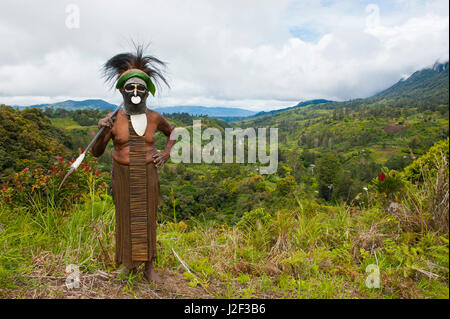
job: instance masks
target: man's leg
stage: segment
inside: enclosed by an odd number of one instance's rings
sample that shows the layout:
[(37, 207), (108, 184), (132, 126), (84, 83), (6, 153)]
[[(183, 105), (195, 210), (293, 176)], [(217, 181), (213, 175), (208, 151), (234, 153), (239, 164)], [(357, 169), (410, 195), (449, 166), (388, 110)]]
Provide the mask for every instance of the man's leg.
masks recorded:
[(153, 259), (150, 261), (145, 263), (144, 274), (144, 275), (149, 282), (151, 281), (157, 284), (160, 284), (162, 281), (160, 277), (156, 272), (154, 269), (154, 259)]

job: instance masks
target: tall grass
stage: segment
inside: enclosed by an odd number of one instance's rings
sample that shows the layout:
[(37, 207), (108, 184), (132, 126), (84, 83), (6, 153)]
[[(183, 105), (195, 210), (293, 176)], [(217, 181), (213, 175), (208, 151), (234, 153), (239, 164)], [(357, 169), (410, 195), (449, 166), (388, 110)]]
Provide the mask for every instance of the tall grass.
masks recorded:
[(107, 269), (113, 266), (114, 222), (114, 211), (111, 197), (106, 195), (103, 199), (97, 198), (91, 200), (87, 199), (84, 203), (76, 205), (69, 211), (61, 211), (49, 197), (43, 203), (35, 199), (28, 209), (12, 209), (4, 204), (0, 210), (0, 224), (2, 228), (0, 235), (0, 287), (13, 287), (27, 282), (27, 278), (34, 277), (33, 273), (40, 269), (41, 265), (34, 264), (39, 257), (48, 254), (55, 257), (56, 264), (47, 264), (48, 260), (44, 260), (45, 269), (57, 269), (58, 275), (63, 275), (65, 266), (69, 264), (75, 264), (85, 271), (90, 271), (96, 269)]

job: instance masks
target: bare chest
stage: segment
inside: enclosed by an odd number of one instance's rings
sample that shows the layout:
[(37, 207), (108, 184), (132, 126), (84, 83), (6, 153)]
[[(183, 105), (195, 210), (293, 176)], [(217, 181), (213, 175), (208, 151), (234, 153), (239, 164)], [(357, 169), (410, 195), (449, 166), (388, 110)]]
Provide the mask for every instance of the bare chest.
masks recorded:
[[(130, 129), (134, 130), (130, 120), (129, 120), (128, 116), (120, 114), (121, 115), (117, 117), (112, 129), (112, 135), (115, 145), (125, 145), (129, 143), (130, 133)], [(157, 129), (157, 125), (152, 120), (151, 116), (147, 115), (147, 124), (143, 138), (144, 137), (146, 144), (153, 145), (155, 141), (155, 136)]]

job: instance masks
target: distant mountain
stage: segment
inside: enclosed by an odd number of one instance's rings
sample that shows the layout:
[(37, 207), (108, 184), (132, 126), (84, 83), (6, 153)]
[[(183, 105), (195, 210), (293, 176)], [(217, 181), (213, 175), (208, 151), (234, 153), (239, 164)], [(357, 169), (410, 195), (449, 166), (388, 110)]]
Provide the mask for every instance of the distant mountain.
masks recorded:
[[(256, 112), (239, 108), (219, 107), (191, 106), (172, 106), (168, 107), (160, 107), (156, 108), (150, 107), (151, 109), (161, 113), (187, 113), (194, 116), (205, 115), (216, 118), (244, 118), (256, 114)], [(19, 109), (30, 108), (45, 108), (47, 107), (56, 109), (61, 108), (71, 111), (79, 109), (97, 109), (101, 110), (108, 109), (115, 109), (117, 106), (100, 99), (88, 99), (90, 100), (76, 101), (70, 100), (47, 104), (41, 104), (26, 106), (14, 106)]]
[[(357, 103), (364, 101), (368, 104), (385, 99), (395, 99), (400, 103), (409, 100), (429, 102), (448, 105), (449, 73), (449, 62), (437, 63), (432, 67), (415, 72), (409, 78), (401, 80), (389, 88), (371, 97), (364, 99), (357, 99), (352, 102)], [(294, 106), (276, 110), (256, 112), (240, 108), (218, 107), (192, 106), (175, 106), (151, 108), (158, 112), (167, 114), (174, 113), (187, 113), (194, 116), (205, 115), (215, 118), (219, 118), (228, 121), (235, 121), (263, 116), (279, 114), (281, 112), (304, 107), (310, 105), (319, 105), (324, 104), (331, 107), (335, 107), (339, 105), (343, 105), (348, 102), (338, 102), (322, 99), (316, 99), (301, 102)], [(77, 101), (69, 100), (62, 102), (25, 106), (15, 106), (20, 109), (27, 108), (44, 108), (48, 107), (55, 108), (62, 108), (70, 111), (78, 109), (91, 109), (108, 110), (115, 109), (116, 105), (112, 104), (100, 99), (87, 99), (89, 100)]]
[(173, 106), (169, 107), (151, 108), (160, 113), (187, 113), (194, 116), (202, 115), (206, 115), (210, 117), (216, 117), (220, 118), (222, 117), (226, 118), (235, 117), (247, 117), (256, 114), (256, 112), (243, 109), (239, 108), (219, 107), (190, 106)]
[(108, 109), (115, 109), (116, 105), (112, 104), (100, 99), (87, 99), (89, 100), (78, 101), (70, 100), (66, 100), (66, 101), (47, 104), (30, 105), (25, 107), (21, 106), (18, 106), (19, 109), (28, 108), (45, 108), (47, 107), (56, 109), (61, 108), (71, 111), (79, 109), (97, 109), (101, 110)]
[[(416, 114), (420, 119), (424, 118), (424, 111), (436, 112), (442, 115), (448, 114), (449, 96), (449, 62), (435, 64), (431, 67), (414, 72), (409, 78), (401, 80), (385, 90), (371, 97), (339, 102), (324, 100), (315, 100), (302, 102), (292, 107), (266, 112), (260, 112), (253, 116), (241, 120), (234, 124), (244, 127), (265, 126), (283, 126), (288, 127), (291, 131), (286, 133), (287, 135), (298, 134), (299, 130), (308, 130), (301, 121), (321, 121), (330, 127), (329, 122), (337, 119), (339, 125), (341, 120), (352, 121), (354, 117), (364, 120), (369, 114), (374, 118), (380, 118), (386, 115), (382, 112), (391, 112), (392, 117), (397, 116), (401, 109), (409, 109), (412, 114)], [(441, 129), (441, 123), (431, 122), (436, 127), (436, 132), (428, 132), (424, 138), (428, 139), (432, 136), (439, 138), (448, 134), (448, 128)], [(324, 136), (314, 136), (320, 141), (324, 140)], [(431, 121), (431, 112), (425, 118)], [(327, 112), (331, 112), (331, 116), (323, 114)], [(390, 123), (386, 125), (388, 132)], [(399, 119), (403, 123), (406, 119)], [(352, 118), (348, 115), (352, 113)], [(409, 113), (400, 113), (404, 115)]]
[(263, 111), (259, 112), (252, 116), (252, 117), (256, 117), (268, 115), (272, 115), (285, 111), (310, 105), (313, 105), (327, 103), (332, 103), (333, 101), (322, 99), (317, 99), (313, 100), (310, 100), (301, 102), (294, 106), (276, 110), (270, 111)]
[(409, 98), (413, 99), (418, 98), (425, 100), (433, 99), (433, 101), (440, 99), (443, 104), (448, 104), (449, 74), (449, 62), (444, 63), (435, 63), (433, 67), (420, 70), (412, 74), (409, 78), (401, 80), (389, 88), (377, 94), (372, 98)]
[(371, 97), (363, 99), (358, 99), (353, 101), (342, 102), (338, 102), (322, 99), (318, 99), (301, 102), (294, 106), (272, 111), (263, 111), (249, 117), (249, 119), (269, 115), (276, 115), (286, 111), (303, 107), (310, 105), (318, 105), (323, 104), (332, 107), (347, 106), (347, 103), (364, 103), (369, 104), (384, 99), (392, 99), (406, 103), (411, 100), (418, 101), (422, 101), (426, 103), (441, 104), (448, 105), (449, 87), (449, 62), (443, 63), (435, 63), (432, 67), (420, 70), (412, 74), (409, 78), (401, 80), (387, 89)]

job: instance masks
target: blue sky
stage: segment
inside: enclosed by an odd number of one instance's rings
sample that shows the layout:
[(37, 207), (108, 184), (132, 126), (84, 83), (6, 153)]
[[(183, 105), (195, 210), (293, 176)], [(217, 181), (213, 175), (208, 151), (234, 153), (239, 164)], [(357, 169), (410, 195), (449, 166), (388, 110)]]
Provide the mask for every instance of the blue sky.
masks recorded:
[(319, 31), (313, 29), (315, 28), (311, 27), (309, 28), (306, 26), (293, 26), (289, 28), (289, 30), (290, 34), (294, 37), (298, 38), (306, 42), (316, 42), (320, 39), (323, 34)]
[[(162, 91), (149, 102), (151, 106), (194, 105), (239, 107), (255, 110), (269, 110), (294, 105), (300, 101), (317, 98), (344, 100), (372, 95), (419, 69), (430, 66), (436, 61), (449, 60), (449, 32), (448, 1), (437, 0), (419, 1), (414, 0), (372, 1), (343, 0), (337, 1), (242, 0), (216, 1), (205, 0), (189, 1), (175, 0), (129, 1), (124, 11), (123, 1), (49, 1), (3, 0), (0, 5), (0, 74), (0, 104), (25, 105), (54, 102), (69, 99), (101, 98), (116, 104), (122, 97), (103, 82), (99, 71), (102, 64), (111, 56), (131, 49), (130, 39), (151, 44), (150, 52), (168, 62), (167, 74), (172, 88)], [(71, 3), (78, 11), (78, 19), (74, 19)], [(76, 20), (79, 27), (69, 27)]]

